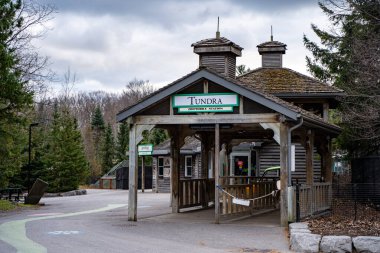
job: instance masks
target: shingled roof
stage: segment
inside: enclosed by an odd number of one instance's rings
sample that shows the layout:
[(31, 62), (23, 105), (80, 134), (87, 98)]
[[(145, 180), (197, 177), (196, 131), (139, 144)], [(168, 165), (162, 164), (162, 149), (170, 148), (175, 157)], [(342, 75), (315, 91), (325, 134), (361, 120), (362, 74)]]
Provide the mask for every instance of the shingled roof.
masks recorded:
[(286, 47), (286, 44), (283, 43), (278, 41), (270, 41), (262, 43), (256, 46), (259, 48), (264, 47)]
[(258, 68), (236, 78), (239, 80), (239, 81), (255, 89), (268, 93), (276, 95), (281, 94), (300, 94), (304, 93), (311, 94), (321, 93), (325, 94), (328, 93), (332, 93), (335, 95), (343, 94), (341, 90), (321, 82), (313, 78), (287, 68)]
[[(125, 115), (121, 115), (129, 110), (138, 111), (143, 110), (147, 107), (142, 103), (159, 95), (162, 92), (171, 90), (176, 84), (201, 72), (205, 71), (236, 85), (246, 90), (250, 91), (271, 101), (279, 105), (303, 116), (306, 120), (310, 120), (316, 124), (330, 129), (337, 132), (340, 132), (340, 128), (333, 124), (323, 121), (323, 119), (316, 115), (278, 97), (262, 90), (256, 87), (248, 82), (244, 82), (240, 80), (235, 79), (224, 76), (211, 69), (205, 68), (200, 68), (196, 70), (181, 78), (166, 86), (147, 96), (142, 99), (134, 105), (126, 108), (118, 113), (118, 121), (124, 120)], [(130, 112), (127, 114), (132, 114), (136, 112)]]
[(219, 37), (221, 38), (214, 38), (206, 39), (193, 43), (191, 46), (195, 48), (200, 47), (206, 47), (223, 46), (232, 46), (237, 48), (241, 50), (243, 49), (242, 47), (238, 45), (224, 37)]
[[(188, 136), (185, 140), (185, 144), (181, 147), (180, 152), (182, 154), (193, 154), (198, 153), (200, 152), (201, 142), (197, 139), (191, 136)], [(171, 145), (170, 143), (170, 139), (168, 139), (161, 143), (161, 144), (154, 146), (153, 155), (169, 155), (170, 153), (170, 149)]]

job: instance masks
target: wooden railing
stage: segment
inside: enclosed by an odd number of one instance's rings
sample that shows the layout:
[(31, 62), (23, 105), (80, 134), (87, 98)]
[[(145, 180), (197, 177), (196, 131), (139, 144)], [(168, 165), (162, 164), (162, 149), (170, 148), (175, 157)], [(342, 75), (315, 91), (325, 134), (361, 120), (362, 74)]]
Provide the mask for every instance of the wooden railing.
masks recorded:
[[(273, 197), (272, 195), (252, 201), (250, 201), (250, 206), (239, 205), (232, 203), (232, 197), (224, 192), (219, 195), (221, 195), (221, 214), (225, 216), (241, 213), (251, 213), (256, 210), (260, 209), (269, 208), (274, 208), (274, 207), (278, 200), (277, 196)], [(273, 180), (272, 182), (252, 182), (249, 184), (227, 184), (221, 185), (222, 189), (230, 194), (235, 197), (241, 199), (252, 199), (269, 194), (275, 190), (276, 184)]]
[[(327, 210), (331, 208), (332, 192), (331, 183), (315, 183), (312, 185), (301, 185), (299, 188), (299, 199), (300, 217), (301, 219), (310, 216), (320, 213)], [(296, 190), (294, 186), (294, 194), (293, 199), (296, 203)]]
[(184, 208), (200, 206), (205, 208), (208, 207), (209, 202), (214, 201), (215, 190), (215, 183), (214, 179), (181, 179), (179, 182), (179, 207), (180, 209)]
[(271, 182), (278, 180), (278, 177), (265, 177), (245, 176), (223, 176), (225, 177), (220, 177), (221, 186), (222, 185), (229, 185), (227, 184), (234, 185), (239, 184), (241, 185), (246, 184), (250, 184), (254, 182)]

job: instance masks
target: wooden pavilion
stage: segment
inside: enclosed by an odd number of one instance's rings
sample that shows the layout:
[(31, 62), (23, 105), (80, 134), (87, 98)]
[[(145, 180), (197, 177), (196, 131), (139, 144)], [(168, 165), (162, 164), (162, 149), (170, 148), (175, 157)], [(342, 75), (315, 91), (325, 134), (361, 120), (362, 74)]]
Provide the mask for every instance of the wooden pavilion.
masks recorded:
[[(248, 199), (268, 195), (275, 190), (275, 181), (259, 182), (254, 175), (238, 176), (228, 173), (228, 163), (224, 162), (223, 152), (229, 153), (236, 143), (270, 143), (274, 148), (272, 159), (279, 160), (281, 189), (280, 194), (281, 226), (287, 226), (294, 216), (294, 201), (292, 184), (296, 171), (293, 171), (296, 163), (303, 168), (305, 173), (297, 175), (303, 177), (305, 200), (318, 209), (328, 208), (330, 199), (332, 174), (331, 140), (340, 133), (340, 128), (328, 122), (328, 109), (337, 106), (337, 97), (342, 96), (343, 92), (312, 78), (282, 67), (282, 56), (285, 52), (287, 45), (273, 40), (257, 46), (264, 62), (262, 67), (235, 78), (236, 58), (241, 56), (242, 47), (217, 34), (216, 38), (206, 39), (193, 44), (194, 50), (199, 56), (199, 68), (148, 96), (117, 114), (118, 122), (127, 121), (130, 127), (129, 164), (129, 193), (128, 220), (137, 221), (137, 146), (142, 139), (142, 133), (155, 127), (166, 129), (171, 137), (170, 146), (171, 165), (170, 176), (172, 209), (175, 213), (186, 207), (196, 206), (207, 207), (211, 201), (215, 204), (215, 222), (219, 223), (220, 216), (248, 213), (257, 208), (273, 205), (273, 198), (259, 199), (248, 207), (235, 204), (233, 198)], [(187, 136), (194, 136), (201, 141), (201, 166), (206, 170), (213, 166), (213, 176), (199, 179), (180, 179), (180, 150)], [(320, 175), (317, 179), (314, 174), (316, 155), (320, 161)], [(302, 156), (295, 156), (295, 152), (291, 147), (295, 145), (304, 152)], [(231, 194), (225, 194), (220, 189)]]

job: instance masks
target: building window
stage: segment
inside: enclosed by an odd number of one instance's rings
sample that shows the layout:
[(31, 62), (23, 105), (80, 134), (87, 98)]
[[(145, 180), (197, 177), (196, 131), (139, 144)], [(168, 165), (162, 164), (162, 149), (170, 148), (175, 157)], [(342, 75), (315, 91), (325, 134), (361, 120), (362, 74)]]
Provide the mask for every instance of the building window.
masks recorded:
[(185, 177), (191, 177), (192, 175), (192, 156), (185, 156)]
[(163, 177), (164, 171), (164, 159), (163, 157), (159, 157), (158, 160), (158, 176), (159, 176)]

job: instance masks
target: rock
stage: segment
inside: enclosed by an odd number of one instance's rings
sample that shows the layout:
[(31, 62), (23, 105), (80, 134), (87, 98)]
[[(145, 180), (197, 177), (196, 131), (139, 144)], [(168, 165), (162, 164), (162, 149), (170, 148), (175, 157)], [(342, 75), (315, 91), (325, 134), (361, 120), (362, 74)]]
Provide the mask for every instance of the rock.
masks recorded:
[(84, 189), (80, 190), (77, 190), (75, 191), (76, 195), (86, 195), (87, 193), (88, 192)]
[(352, 242), (351, 237), (347, 236), (323, 236), (323, 237), (320, 244), (320, 250), (323, 252), (335, 252), (339, 253), (352, 252)]
[(312, 234), (304, 233), (293, 233), (291, 234), (290, 243), (290, 249), (296, 252), (313, 253), (318, 253), (319, 251), (319, 244), (321, 239), (321, 235)]
[(75, 191), (70, 191), (66, 192), (60, 194), (65, 197), (68, 196), (75, 196), (76, 195)]
[(309, 233), (310, 235), (311, 231), (308, 229), (299, 229), (293, 228), (295, 229), (291, 229), (290, 232), (291, 233)]
[(293, 223), (289, 224), (289, 229), (308, 229), (308, 223), (302, 222), (296, 222), (298, 223)]
[(364, 252), (367, 253), (380, 253), (380, 237), (370, 236), (357, 236), (359, 237), (355, 237), (352, 239), (354, 248), (355, 248), (358, 253)]

